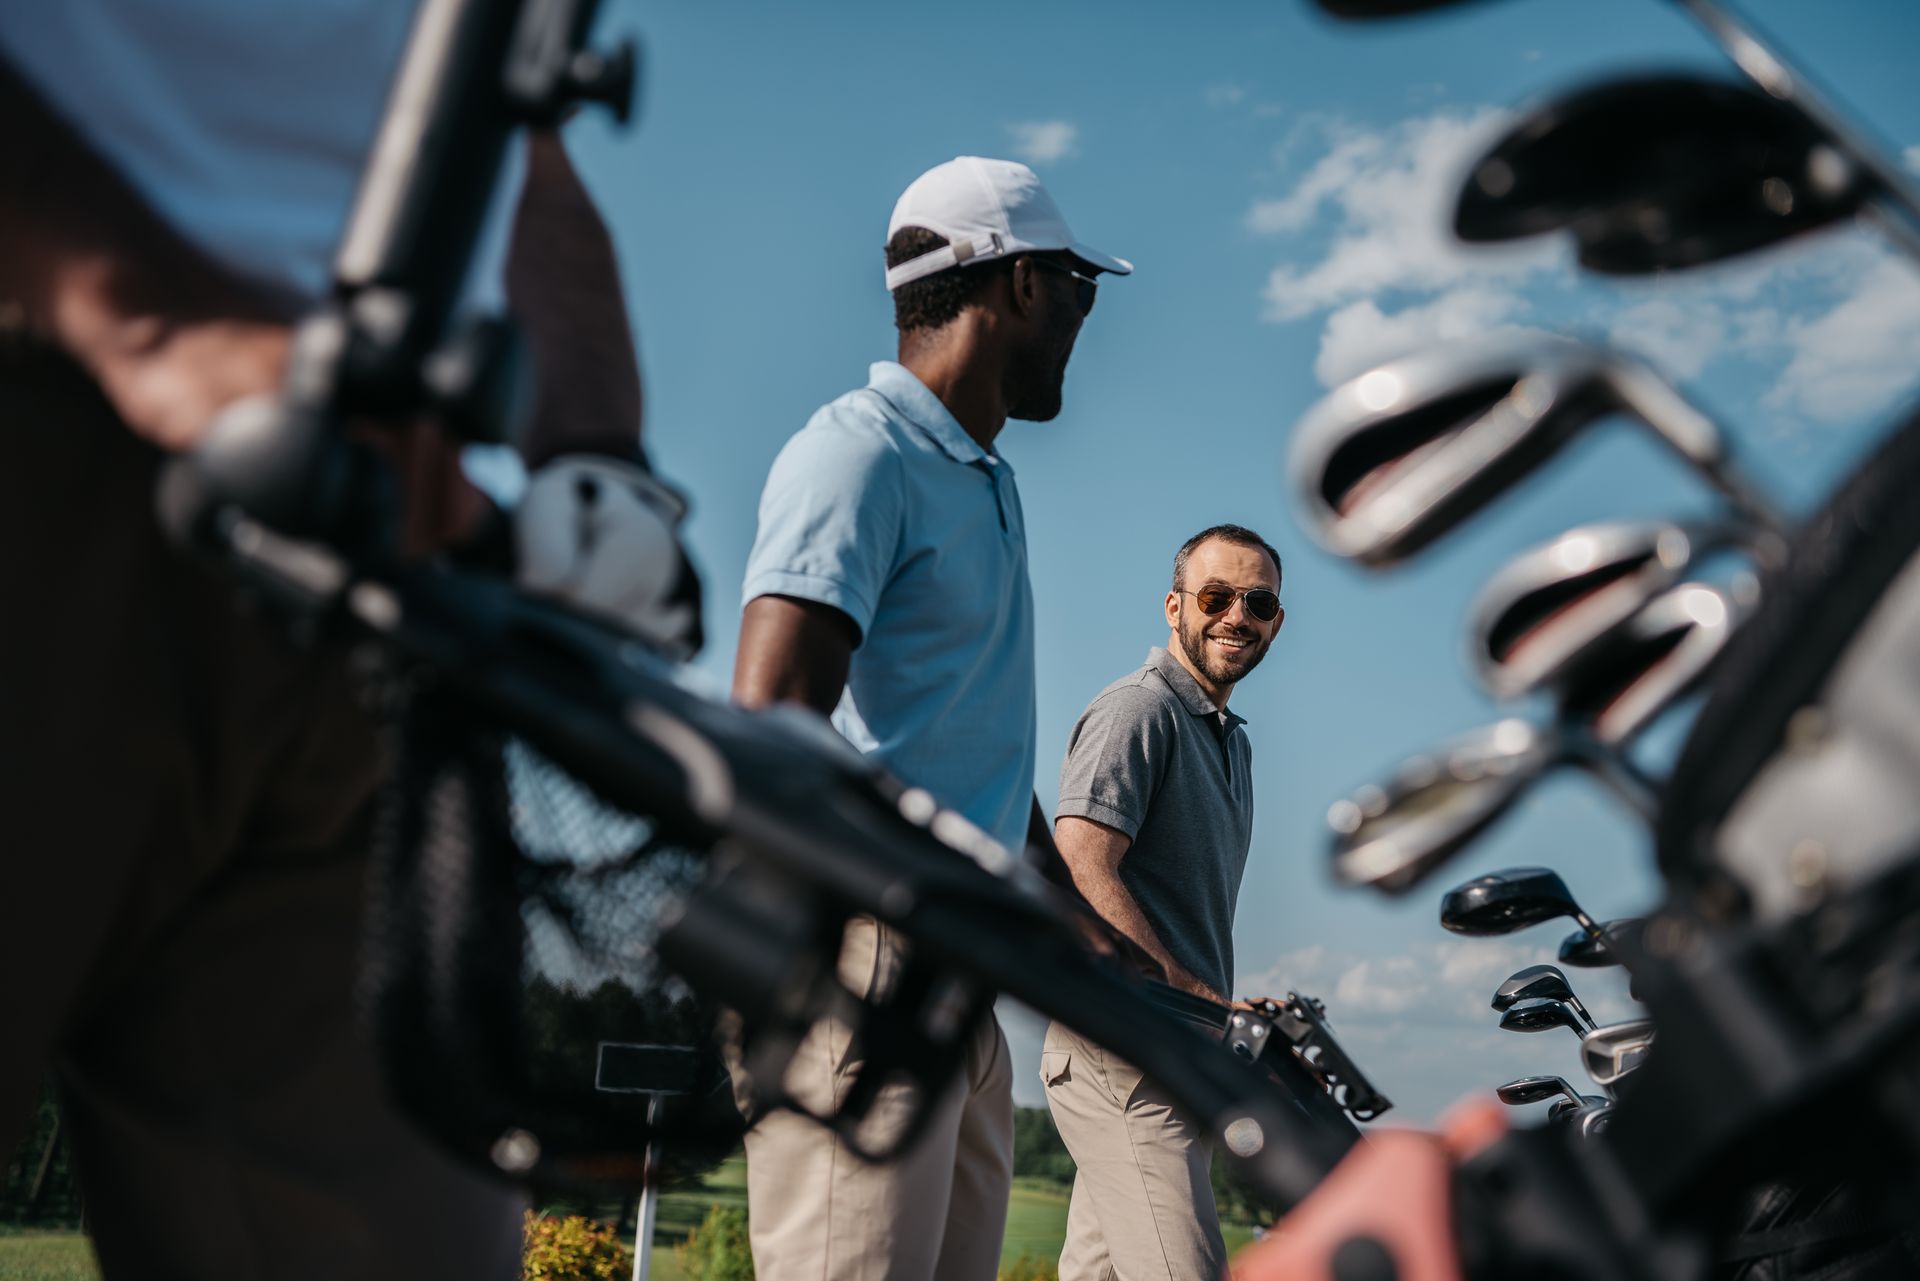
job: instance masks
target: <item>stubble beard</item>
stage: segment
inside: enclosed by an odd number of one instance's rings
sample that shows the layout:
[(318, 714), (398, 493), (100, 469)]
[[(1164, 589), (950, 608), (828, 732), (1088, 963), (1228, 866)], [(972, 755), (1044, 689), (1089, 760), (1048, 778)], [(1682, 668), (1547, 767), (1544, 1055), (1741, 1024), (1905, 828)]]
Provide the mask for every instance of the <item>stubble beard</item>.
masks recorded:
[[(1182, 647), (1191, 663), (1219, 688), (1232, 686), (1258, 666), (1270, 647), (1272, 638), (1262, 639), (1256, 630), (1230, 627), (1198, 612), (1188, 613), (1183, 604), (1179, 634)], [(1249, 641), (1250, 647), (1243, 661), (1234, 663), (1209, 651), (1206, 641), (1210, 628), (1216, 635)]]

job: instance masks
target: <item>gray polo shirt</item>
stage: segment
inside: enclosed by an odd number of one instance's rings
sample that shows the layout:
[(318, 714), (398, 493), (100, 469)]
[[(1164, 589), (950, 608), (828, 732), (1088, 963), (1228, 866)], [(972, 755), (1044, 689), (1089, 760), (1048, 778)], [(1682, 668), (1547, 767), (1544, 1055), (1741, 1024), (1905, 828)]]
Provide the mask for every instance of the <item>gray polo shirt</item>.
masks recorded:
[(1133, 840), (1119, 867), (1120, 878), (1165, 946), (1179, 963), (1225, 996), (1233, 996), (1232, 923), (1250, 844), (1253, 809), (1249, 743), (1240, 716), (1216, 709), (1195, 680), (1165, 649), (1154, 647), (1142, 668), (1108, 686), (1094, 699), (1073, 728), (1062, 770), (1057, 815), (1085, 818), (1119, 830)]

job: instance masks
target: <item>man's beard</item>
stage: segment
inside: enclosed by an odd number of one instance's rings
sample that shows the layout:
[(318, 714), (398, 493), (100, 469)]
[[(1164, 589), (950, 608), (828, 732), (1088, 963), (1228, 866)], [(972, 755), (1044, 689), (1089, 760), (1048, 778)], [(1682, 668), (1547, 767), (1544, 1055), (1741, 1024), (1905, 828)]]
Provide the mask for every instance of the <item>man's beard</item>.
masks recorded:
[(1045, 422), (1053, 420), (1062, 410), (1064, 376), (1073, 345), (1070, 337), (1036, 345), (1039, 350), (1020, 354), (1012, 371), (1009, 417), (1022, 421)]
[[(1264, 657), (1272, 642), (1272, 636), (1262, 639), (1258, 631), (1248, 628), (1236, 628), (1193, 609), (1190, 613), (1183, 604), (1179, 632), (1181, 645), (1192, 664), (1218, 687), (1230, 686), (1253, 670)], [(1205, 638), (1210, 631), (1224, 638), (1247, 641), (1249, 646), (1234, 660), (1208, 649)]]

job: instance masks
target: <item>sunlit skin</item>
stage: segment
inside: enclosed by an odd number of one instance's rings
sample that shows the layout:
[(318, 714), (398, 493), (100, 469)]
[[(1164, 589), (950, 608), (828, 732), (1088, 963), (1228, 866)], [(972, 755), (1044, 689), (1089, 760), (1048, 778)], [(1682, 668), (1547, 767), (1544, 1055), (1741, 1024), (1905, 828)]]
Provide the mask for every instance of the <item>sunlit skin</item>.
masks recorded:
[(1260, 588), (1278, 593), (1279, 582), (1273, 562), (1262, 549), (1213, 538), (1190, 552), (1182, 584), (1165, 597), (1164, 609), (1170, 632), (1167, 650), (1189, 672), (1218, 709), (1226, 708), (1234, 685), (1260, 664), (1285, 620), (1284, 607), (1274, 619), (1264, 622), (1247, 612), (1244, 598), (1237, 598), (1224, 612), (1210, 617), (1201, 611), (1192, 593), (1214, 583), (1243, 591)]

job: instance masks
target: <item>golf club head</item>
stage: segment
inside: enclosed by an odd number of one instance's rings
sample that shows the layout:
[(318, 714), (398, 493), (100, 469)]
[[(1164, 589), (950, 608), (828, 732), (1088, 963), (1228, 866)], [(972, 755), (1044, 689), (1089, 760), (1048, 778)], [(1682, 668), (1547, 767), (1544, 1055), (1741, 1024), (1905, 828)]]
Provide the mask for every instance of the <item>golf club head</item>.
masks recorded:
[(1538, 777), (1555, 764), (1560, 754), (1557, 736), (1522, 720), (1504, 720), (1465, 734), (1405, 762), (1386, 784), (1365, 786), (1330, 808), (1331, 856), (1335, 876), (1343, 882), (1397, 892), (1412, 887), (1497, 820)]
[(1653, 1024), (1647, 1020), (1634, 1020), (1605, 1026), (1588, 1032), (1582, 1038), (1582, 1062), (1591, 1079), (1600, 1086), (1610, 1088), (1642, 1064), (1653, 1043), (1655, 1034)]
[(1578, 1124), (1582, 1137), (1591, 1137), (1605, 1132), (1610, 1123), (1615, 1104), (1610, 1099), (1591, 1100), (1569, 1119)]
[(1541, 964), (1526, 967), (1516, 972), (1498, 986), (1490, 1004), (1495, 1011), (1504, 1011), (1521, 1000), (1538, 999), (1552, 999), (1570, 1002), (1574, 995), (1564, 973), (1555, 966), (1548, 964)]
[(1287, 466), (1300, 522), (1327, 550), (1377, 569), (1406, 560), (1514, 486), (1594, 420), (1619, 409), (1638, 419), (1717, 484), (1723, 482), (1724, 442), (1716, 426), (1644, 363), (1602, 347), (1558, 337), (1532, 335), (1498, 341), (1447, 345), (1384, 363), (1333, 389), (1302, 416), (1294, 435)]
[(1705, 553), (1740, 541), (1739, 531), (1732, 525), (1693, 525), (1657, 520), (1598, 524), (1576, 528), (1513, 559), (1487, 582), (1470, 610), (1468, 658), (1481, 684), (1495, 699), (1510, 700), (1556, 686), (1619, 627), (1661, 593), (1677, 585)]
[(1546, 999), (1519, 1001), (1504, 1012), (1498, 1024), (1502, 1030), (1527, 1033), (1540, 1032), (1557, 1027), (1565, 1027), (1584, 1037), (1587, 1033), (1585, 1026), (1569, 1005), (1562, 1001)]
[(1582, 266), (1607, 274), (1634, 275), (1706, 264), (1774, 244), (1858, 213), (1873, 188), (1803, 112), (1749, 85), (1682, 73), (1609, 79), (1534, 109), (1473, 168), (1456, 206), (1453, 228), (1464, 242), (1498, 242), (1561, 230), (1572, 232)]
[(1601, 928), (1607, 938), (1597, 939), (1583, 930), (1576, 930), (1565, 937), (1560, 944), (1557, 958), (1561, 964), (1585, 968), (1597, 968), (1618, 965), (1622, 963), (1609, 944), (1609, 940), (1616, 937), (1636, 941), (1645, 924), (1644, 918), (1619, 918), (1606, 922)]
[(1599, 746), (1615, 750), (1630, 742), (1661, 713), (1695, 687), (1724, 650), (1740, 619), (1740, 607), (1725, 591), (1699, 583), (1686, 583), (1658, 595), (1612, 632), (1561, 683), (1558, 713), (1563, 723), (1578, 727)]
[(1473, 936), (1495, 936), (1516, 932), (1547, 920), (1568, 916), (1584, 916), (1561, 877), (1549, 868), (1525, 867), (1484, 874), (1454, 888), (1441, 899), (1440, 924), (1451, 932)]
[(1576, 1108), (1584, 1101), (1565, 1079), (1557, 1076), (1532, 1076), (1520, 1078), (1497, 1087), (1496, 1093), (1501, 1102), (1509, 1106), (1523, 1106), (1559, 1095)]

